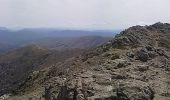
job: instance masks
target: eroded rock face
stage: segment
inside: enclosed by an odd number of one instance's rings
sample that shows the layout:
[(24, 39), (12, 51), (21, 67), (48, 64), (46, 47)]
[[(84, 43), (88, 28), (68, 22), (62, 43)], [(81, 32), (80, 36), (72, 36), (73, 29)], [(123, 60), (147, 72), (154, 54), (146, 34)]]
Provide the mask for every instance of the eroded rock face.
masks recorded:
[(146, 62), (157, 57), (157, 56), (161, 56), (166, 58), (169, 59), (169, 57), (170, 59), (169, 54), (167, 54), (165, 50), (162, 48), (155, 48), (150, 46), (147, 46), (140, 48), (136, 50), (135, 48), (135, 51), (127, 52), (127, 56), (132, 59), (135, 58), (137, 60), (139, 60), (143, 62)]
[(67, 86), (64, 86), (66, 79), (62, 77), (55, 77), (51, 79), (45, 84), (44, 89), (44, 93), (42, 97), (46, 100), (59, 100), (66, 99), (66, 96), (68, 91), (66, 87)]
[[(133, 59), (133, 63), (129, 60), (129, 56), (127, 54), (130, 50), (125, 51), (124, 54), (125, 56), (122, 57), (122, 52), (124, 51), (121, 51), (120, 56), (122, 58), (112, 59), (106, 59), (105, 63), (99, 65), (101, 66), (90, 66), (90, 68), (85, 70), (81, 69), (77, 72), (72, 71), (74, 72), (69, 76), (67, 76), (63, 73), (62, 75), (49, 79), (47, 83), (46, 82), (47, 86), (45, 86), (45, 91), (43, 97), (43, 99), (48, 100), (158, 100), (160, 99), (155, 99), (153, 98), (158, 98), (160, 94), (165, 92), (162, 90), (166, 90), (165, 83), (167, 86), (168, 78), (170, 77), (167, 77), (168, 73), (167, 71), (162, 73), (162, 70), (166, 71), (164, 70), (168, 67), (165, 67), (167, 62), (169, 61), (166, 56), (162, 55), (160, 55), (156, 52), (154, 48), (142, 47), (136, 49), (131, 51), (134, 55), (134, 57), (130, 57), (130, 59)], [(153, 57), (148, 56), (148, 60), (144, 62), (138, 59), (136, 59), (137, 55), (137, 52), (141, 50), (143, 53), (143, 49), (145, 49), (144, 51), (147, 55), (151, 52), (157, 56)], [(155, 64), (159, 64), (160, 62), (160, 65), (164, 65), (164, 67), (155, 67)], [(96, 60), (96, 58), (91, 58), (92, 61)], [(159, 63), (155, 62), (155, 60), (159, 62)], [(161, 90), (160, 87), (164, 87)], [(92, 63), (90, 62), (88, 61), (88, 63)], [(166, 74), (163, 76), (161, 75)], [(107, 67), (110, 66), (109, 68)]]
[(137, 55), (137, 59), (139, 59), (141, 61), (146, 62), (149, 58), (149, 57), (148, 53), (146, 49), (142, 49), (136, 52), (138, 53), (135, 55)]
[[(110, 74), (106, 74), (98, 72), (88, 71), (87, 72), (81, 73), (81, 76), (77, 75), (71, 79), (67, 80), (65, 84), (63, 84), (58, 91), (57, 95), (55, 98), (53, 92), (54, 92), (53, 89), (56, 89), (52, 86), (50, 86), (47, 90), (46, 88), (45, 96), (45, 100), (153, 100), (154, 96), (154, 92), (153, 91), (146, 83), (139, 81), (125, 80), (129, 78), (115, 78), (122, 75), (117, 75), (120, 73)], [(117, 79), (121, 81), (114, 81), (115, 79), (117, 80)]]
[(148, 86), (142, 86), (142, 85), (140, 86), (139, 84), (137, 85), (133, 83), (129, 84), (123, 83), (124, 84), (120, 84), (120, 86), (117, 91), (117, 95), (119, 100), (153, 100), (154, 96), (154, 93), (152, 89)]

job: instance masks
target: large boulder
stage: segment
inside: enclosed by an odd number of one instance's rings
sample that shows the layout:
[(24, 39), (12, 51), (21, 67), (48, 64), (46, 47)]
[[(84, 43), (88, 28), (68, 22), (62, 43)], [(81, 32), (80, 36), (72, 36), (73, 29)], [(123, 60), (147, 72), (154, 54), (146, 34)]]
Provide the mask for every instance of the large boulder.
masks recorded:
[(142, 49), (138, 51), (137, 52), (137, 59), (139, 59), (141, 61), (146, 62), (149, 58), (148, 53), (146, 49)]
[(139, 84), (135, 85), (137, 84), (132, 83), (128, 84), (125, 83), (121, 84), (120, 84), (117, 90), (117, 96), (118, 100), (153, 100), (154, 96), (154, 92), (153, 91), (149, 86), (143, 86)]

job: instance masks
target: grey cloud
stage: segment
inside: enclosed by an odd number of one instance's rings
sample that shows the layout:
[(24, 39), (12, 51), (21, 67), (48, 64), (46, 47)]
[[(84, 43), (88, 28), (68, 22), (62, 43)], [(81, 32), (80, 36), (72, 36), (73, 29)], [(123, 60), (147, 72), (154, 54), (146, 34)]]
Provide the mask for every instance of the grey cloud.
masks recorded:
[(151, 24), (159, 21), (166, 22), (170, 22), (170, 15), (169, 10), (170, 8), (169, 3), (170, 5), (170, 0), (0, 0), (0, 26), (15, 27), (58, 27), (65, 28), (63, 27), (71, 28), (75, 28), (106, 29), (111, 29), (124, 28), (128, 27), (132, 25), (141, 24)]

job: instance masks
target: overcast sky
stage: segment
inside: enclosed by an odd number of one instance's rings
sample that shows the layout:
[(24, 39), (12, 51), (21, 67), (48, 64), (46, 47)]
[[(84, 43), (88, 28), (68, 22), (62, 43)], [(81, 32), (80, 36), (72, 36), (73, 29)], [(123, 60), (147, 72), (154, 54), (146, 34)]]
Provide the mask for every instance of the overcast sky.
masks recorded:
[(0, 0), (0, 26), (10, 27), (11, 28), (16, 27), (20, 28), (25, 27), (41, 27), (62, 28), (66, 28), (89, 29), (121, 29), (126, 28), (130, 26), (139, 24), (142, 25), (148, 24), (152, 24), (159, 21), (164, 22), (170, 22), (170, 0)]

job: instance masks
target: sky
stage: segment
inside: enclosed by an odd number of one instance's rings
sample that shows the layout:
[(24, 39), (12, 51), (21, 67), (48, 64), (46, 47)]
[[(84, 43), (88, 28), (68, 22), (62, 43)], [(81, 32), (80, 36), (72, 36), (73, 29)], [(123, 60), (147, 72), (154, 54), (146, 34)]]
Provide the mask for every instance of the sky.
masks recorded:
[(170, 0), (0, 0), (0, 27), (16, 28), (36, 27), (59, 28), (82, 29), (122, 29), (127, 28), (134, 25), (147, 25), (152, 24), (158, 22), (163, 22), (170, 23)]

